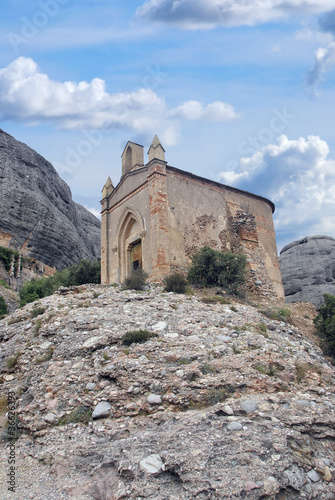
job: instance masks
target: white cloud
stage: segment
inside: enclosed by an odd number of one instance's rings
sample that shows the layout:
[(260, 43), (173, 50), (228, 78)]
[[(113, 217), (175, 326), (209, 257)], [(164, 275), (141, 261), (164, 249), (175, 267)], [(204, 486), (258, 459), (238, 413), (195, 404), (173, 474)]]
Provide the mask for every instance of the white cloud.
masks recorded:
[(307, 74), (306, 79), (306, 84), (307, 88), (315, 94), (319, 93), (318, 92), (318, 87), (323, 80), (327, 71), (335, 64), (335, 42), (331, 42), (326, 48), (320, 48), (315, 52), (315, 56), (314, 65), (311, 71)]
[(179, 118), (190, 120), (222, 121), (227, 121), (232, 120), (238, 117), (232, 105), (219, 101), (214, 102), (208, 105), (209, 106), (204, 106), (201, 102), (197, 101), (188, 101), (174, 109), (169, 112), (169, 116)]
[[(23, 121), (31, 123), (49, 122), (61, 128), (83, 130), (87, 129), (126, 128), (137, 131), (164, 132), (170, 143), (174, 142), (177, 136), (178, 120), (190, 119), (190, 108), (189, 103), (182, 104), (172, 112), (168, 110), (164, 99), (160, 97), (152, 90), (148, 88), (141, 88), (133, 91), (111, 94), (107, 92), (105, 81), (96, 77), (90, 82), (59, 82), (51, 80), (46, 74), (41, 73), (36, 63), (30, 58), (19, 57), (5, 68), (0, 69), (0, 117), (4, 119)], [(192, 106), (197, 107), (198, 112), (194, 113), (192, 119), (203, 120), (227, 120), (236, 116), (232, 105), (221, 102), (215, 102), (205, 107), (194, 100)]]
[(247, 171), (238, 172), (230, 171), (226, 171), (219, 174), (219, 180), (225, 184), (230, 185), (239, 185), (243, 180), (247, 180), (249, 176), (249, 172)]
[(298, 15), (305, 16), (327, 12), (333, 8), (334, 4), (333, 0), (222, 0), (148, 0), (138, 9), (137, 13), (139, 17), (155, 21), (178, 24), (182, 27), (187, 29), (210, 28), (219, 25), (227, 26), (254, 25), (288, 17), (292, 15)]
[(335, 44), (334, 40), (335, 32), (335, 9), (320, 16), (319, 21), (319, 25), (321, 29), (320, 36), (331, 38), (326, 47), (320, 47), (315, 53), (314, 65), (311, 71), (307, 74), (305, 82), (308, 90), (312, 92), (314, 95), (318, 95), (318, 87), (324, 79), (327, 72), (335, 63)]
[(262, 194), (270, 198), (276, 205), (275, 222), (276, 230), (298, 230), (302, 233), (311, 234), (334, 233), (335, 221), (335, 160), (329, 159), (329, 148), (326, 142), (315, 136), (302, 137), (296, 140), (290, 140), (283, 134), (278, 139), (276, 144), (271, 144), (266, 146), (249, 158), (242, 158), (235, 171), (220, 173), (220, 180), (232, 178), (239, 187), (243, 182), (243, 188), (248, 189), (248, 184), (253, 186), (252, 192), (258, 192), (253, 188), (262, 186)]
[(143, 113), (160, 112), (165, 109), (165, 102), (149, 89), (139, 89), (135, 91), (112, 94), (107, 93), (104, 80), (95, 77), (90, 83), (83, 81), (78, 83), (74, 82), (57, 82), (49, 79), (47, 75), (40, 72), (36, 63), (30, 58), (19, 57), (7, 67), (0, 70), (0, 94), (1, 116), (6, 119), (16, 119), (28, 121), (51, 121), (65, 128), (96, 128), (112, 126), (122, 127), (126, 126), (131, 127), (136, 126), (136, 121)]

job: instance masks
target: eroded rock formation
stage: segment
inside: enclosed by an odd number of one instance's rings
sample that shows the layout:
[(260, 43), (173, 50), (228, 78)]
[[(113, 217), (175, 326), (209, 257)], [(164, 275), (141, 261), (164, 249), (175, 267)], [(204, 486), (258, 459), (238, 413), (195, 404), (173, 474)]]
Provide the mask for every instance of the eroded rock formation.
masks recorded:
[[(6, 397), (12, 390), (16, 399), (16, 412), (23, 433), (17, 442), (18, 498), (46, 498), (50, 500), (140, 500), (307, 499), (332, 500), (335, 496), (334, 472), (335, 402), (334, 368), (324, 357), (320, 349), (295, 326), (268, 318), (270, 314), (242, 303), (206, 303), (195, 296), (168, 294), (153, 286), (141, 293), (98, 285), (63, 290), (40, 301), (37, 318), (35, 304), (30, 304), (0, 322), (0, 368), (1, 372), (0, 397)], [(128, 330), (146, 329), (156, 335), (143, 344), (122, 345), (122, 337)], [(314, 307), (308, 303), (298, 322), (311, 329)], [(6, 490), (6, 466), (0, 470), (0, 497), (6, 500), (13, 498)], [(0, 459), (6, 465), (6, 445), (0, 448)], [(295, 304), (290, 306), (293, 322), (297, 322)], [(264, 303), (261, 308), (274, 307), (272, 303)]]
[(83, 207), (73, 201), (70, 189), (66, 183), (61, 179), (52, 165), (41, 156), (24, 144), (18, 141), (0, 129), (0, 245), (18, 250), (23, 254), (34, 258), (52, 267), (61, 268), (76, 263), (83, 258), (93, 260), (100, 256), (100, 221), (92, 214)]
[(285, 299), (287, 303), (300, 302), (309, 302), (318, 306), (322, 303), (324, 293), (335, 295), (335, 239), (324, 235), (307, 237), (293, 242), (285, 246), (281, 251), (279, 260), (285, 294)]

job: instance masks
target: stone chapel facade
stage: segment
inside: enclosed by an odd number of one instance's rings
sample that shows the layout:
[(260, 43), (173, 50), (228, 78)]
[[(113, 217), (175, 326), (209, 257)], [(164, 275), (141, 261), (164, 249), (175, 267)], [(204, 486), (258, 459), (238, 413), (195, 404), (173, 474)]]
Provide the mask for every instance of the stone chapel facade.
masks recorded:
[(275, 235), (272, 217), (274, 206), (272, 202), (262, 197), (206, 179), (168, 165), (165, 159), (165, 151), (156, 135), (148, 151), (148, 163), (144, 163), (143, 146), (128, 141), (122, 155), (122, 177), (115, 188), (109, 176), (102, 191), (101, 248), (102, 284), (120, 283), (130, 274), (133, 269), (142, 268), (149, 274), (149, 281), (161, 281), (165, 276), (174, 272), (185, 272), (190, 264), (192, 254), (206, 245), (218, 250), (225, 251), (241, 252), (247, 255), (250, 270), (248, 284), (250, 289), (281, 298), (284, 296), (278, 260)]

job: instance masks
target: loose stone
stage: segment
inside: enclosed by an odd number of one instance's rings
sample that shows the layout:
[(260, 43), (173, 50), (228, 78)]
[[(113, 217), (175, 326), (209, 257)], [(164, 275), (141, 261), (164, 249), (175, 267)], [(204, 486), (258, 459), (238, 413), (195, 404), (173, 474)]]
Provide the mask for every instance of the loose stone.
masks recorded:
[(140, 462), (140, 466), (149, 474), (156, 474), (163, 470), (164, 470), (164, 464), (161, 458), (158, 454), (152, 454), (147, 457)]
[(147, 402), (152, 405), (160, 405), (162, 403), (162, 399), (160, 395), (152, 394), (150, 394), (147, 398)]
[(320, 481), (320, 477), (318, 473), (314, 470), (313, 469), (308, 472), (307, 471), (307, 475), (311, 481), (316, 482)]
[(243, 427), (241, 423), (237, 422), (230, 422), (232, 423), (228, 424), (227, 429), (231, 431), (239, 431), (243, 429)]
[(98, 403), (93, 412), (92, 417), (94, 419), (105, 418), (109, 416), (110, 416), (111, 404), (105, 401), (103, 401)]
[(241, 409), (247, 413), (252, 412), (253, 412), (256, 410), (257, 404), (255, 400), (246, 400), (241, 403)]

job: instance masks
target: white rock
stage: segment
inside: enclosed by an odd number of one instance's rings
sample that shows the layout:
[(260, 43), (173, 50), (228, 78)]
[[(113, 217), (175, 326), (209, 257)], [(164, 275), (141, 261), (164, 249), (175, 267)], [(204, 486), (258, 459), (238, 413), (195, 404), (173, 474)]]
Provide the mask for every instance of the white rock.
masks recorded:
[(106, 338), (103, 336), (96, 336), (89, 339), (85, 342), (84, 341), (83, 347), (89, 348), (94, 346), (104, 339)]
[(239, 422), (231, 422), (227, 427), (228, 430), (233, 431), (239, 431), (243, 429), (242, 423), (241, 425)]
[(98, 403), (93, 412), (92, 417), (93, 419), (104, 418), (110, 416), (111, 404), (105, 401), (103, 401)]
[(57, 419), (56, 415), (52, 413), (48, 413), (44, 418), (45, 422), (50, 423), (50, 424), (54, 423)]
[(147, 402), (152, 405), (160, 405), (162, 402), (161, 396), (160, 395), (150, 394), (147, 399)]
[(156, 474), (163, 470), (165, 470), (165, 467), (163, 462), (161, 458), (158, 454), (152, 454), (145, 458), (140, 462), (140, 466), (141, 466), (143, 470), (149, 474)]
[(244, 400), (241, 404), (241, 409), (247, 413), (252, 412), (253, 412), (256, 410), (257, 404), (255, 400)]
[(40, 349), (44, 349), (42, 350), (50, 348), (52, 346), (52, 342), (47, 341), (45, 342), (42, 344), (41, 343)]
[(158, 331), (162, 331), (166, 329), (168, 325), (167, 324), (166, 322), (162, 321), (159, 322), (152, 326), (152, 329), (157, 332)]
[(312, 482), (316, 482), (320, 481), (320, 477), (316, 471), (312, 469), (308, 473), (307, 471), (307, 475)]
[(234, 415), (234, 411), (233, 410), (230, 406), (226, 405), (223, 407), (223, 411), (228, 415)]

